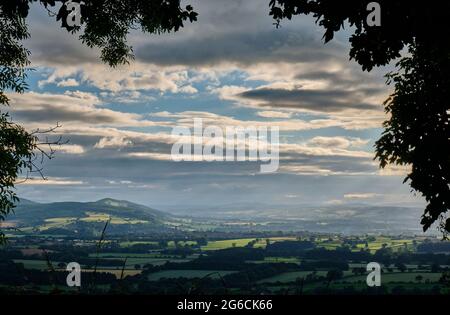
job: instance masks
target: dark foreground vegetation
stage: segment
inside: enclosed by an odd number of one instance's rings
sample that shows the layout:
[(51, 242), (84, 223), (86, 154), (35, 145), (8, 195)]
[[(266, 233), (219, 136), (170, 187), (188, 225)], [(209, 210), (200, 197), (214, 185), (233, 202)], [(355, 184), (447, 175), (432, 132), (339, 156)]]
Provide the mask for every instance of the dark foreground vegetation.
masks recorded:
[[(300, 233), (295, 235), (247, 234), (239, 237), (214, 239), (214, 234), (204, 233), (202, 237), (173, 239), (149, 238), (128, 239), (111, 237), (104, 239), (78, 239), (68, 236), (38, 236), (12, 237), (0, 252), (0, 291), (4, 294), (205, 294), (444, 294), (449, 294), (450, 243), (424, 237), (386, 236), (349, 236)], [(66, 286), (66, 265), (71, 262), (78, 262), (82, 267), (82, 285), (78, 289)], [(382, 285), (378, 287), (367, 287), (366, 280), (368, 273), (366, 267), (368, 262), (378, 262), (382, 267)]]

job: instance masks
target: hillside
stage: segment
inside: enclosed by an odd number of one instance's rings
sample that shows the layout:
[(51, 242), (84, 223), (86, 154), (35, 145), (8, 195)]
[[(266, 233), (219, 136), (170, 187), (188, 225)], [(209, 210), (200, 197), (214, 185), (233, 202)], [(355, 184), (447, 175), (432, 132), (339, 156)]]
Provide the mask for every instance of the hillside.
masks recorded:
[(17, 206), (13, 214), (9, 215), (7, 221), (9, 226), (13, 226), (19, 229), (23, 232), (27, 232), (51, 234), (88, 234), (97, 233), (104, 225), (106, 221), (110, 220), (110, 226), (108, 230), (119, 234), (149, 232), (166, 232), (171, 229), (168, 225), (168, 223), (177, 219), (166, 213), (141, 205), (122, 200), (117, 200), (108, 198), (93, 202), (70, 202), (38, 203), (23, 199)]

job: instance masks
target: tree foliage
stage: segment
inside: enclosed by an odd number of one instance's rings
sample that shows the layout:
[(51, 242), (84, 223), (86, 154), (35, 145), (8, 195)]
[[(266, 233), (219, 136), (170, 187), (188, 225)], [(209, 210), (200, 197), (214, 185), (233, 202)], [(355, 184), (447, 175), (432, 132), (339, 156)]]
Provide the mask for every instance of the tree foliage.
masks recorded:
[(445, 237), (450, 231), (450, 220), (447, 216), (447, 212), (450, 208), (450, 133), (449, 128), (450, 94), (450, 28), (448, 24), (450, 20), (450, 3), (446, 1), (436, 1), (424, 3), (401, 0), (377, 0), (381, 7), (381, 26), (371, 27), (367, 25), (367, 10), (368, 0), (348, 0), (344, 1), (326, 0), (271, 0), (271, 13), (278, 26), (282, 19), (291, 19), (294, 15), (311, 14), (316, 18), (316, 22), (325, 29), (324, 39), (326, 43), (333, 39), (335, 32), (342, 30), (347, 23), (355, 31), (350, 38), (350, 58), (358, 62), (364, 70), (370, 71), (375, 67), (386, 65), (393, 60), (400, 57), (404, 49), (408, 49), (406, 56), (397, 63), (397, 71), (387, 75), (387, 84), (393, 84), (395, 89), (384, 105), (389, 118), (383, 125), (385, 129), (381, 138), (376, 142), (376, 155), (383, 169), (390, 164), (405, 165), (411, 168), (406, 179), (414, 190), (422, 194), (428, 203), (421, 222), (425, 231), (435, 222), (440, 222), (440, 227)]

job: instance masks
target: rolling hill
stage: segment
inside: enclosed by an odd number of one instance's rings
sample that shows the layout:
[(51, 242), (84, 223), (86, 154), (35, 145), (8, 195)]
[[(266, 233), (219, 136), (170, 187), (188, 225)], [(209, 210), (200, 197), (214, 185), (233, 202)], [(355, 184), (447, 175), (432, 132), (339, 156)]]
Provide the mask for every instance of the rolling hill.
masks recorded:
[(38, 203), (24, 199), (22, 199), (15, 209), (14, 214), (8, 215), (7, 226), (13, 226), (23, 232), (27, 232), (51, 234), (96, 234), (104, 225), (109, 219), (110, 223), (108, 230), (118, 234), (129, 233), (158, 232), (167, 232), (173, 228), (169, 224), (177, 219), (169, 214), (141, 205), (122, 200), (117, 200), (108, 198), (92, 202), (70, 202)]

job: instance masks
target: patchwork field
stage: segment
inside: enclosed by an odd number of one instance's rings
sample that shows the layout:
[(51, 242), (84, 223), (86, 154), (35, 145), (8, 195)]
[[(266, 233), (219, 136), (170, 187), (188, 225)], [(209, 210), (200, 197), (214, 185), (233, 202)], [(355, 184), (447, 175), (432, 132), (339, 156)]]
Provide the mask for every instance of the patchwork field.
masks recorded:
[(84, 217), (80, 219), (80, 221), (87, 222), (104, 222), (110, 220), (110, 224), (131, 224), (148, 223), (148, 221), (133, 219), (121, 217), (118, 217), (103, 213), (91, 212), (86, 212), (87, 217)]
[(235, 239), (225, 240), (209, 241), (207, 245), (200, 248), (205, 251), (212, 250), (216, 250), (229, 248), (234, 247), (243, 247), (247, 246), (251, 242), (253, 242), (253, 248), (265, 248), (268, 242), (271, 243), (282, 241), (291, 240), (295, 240), (295, 237), (271, 237), (267, 238), (249, 238)]

